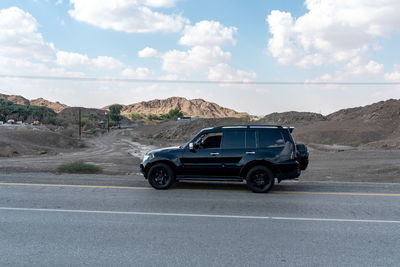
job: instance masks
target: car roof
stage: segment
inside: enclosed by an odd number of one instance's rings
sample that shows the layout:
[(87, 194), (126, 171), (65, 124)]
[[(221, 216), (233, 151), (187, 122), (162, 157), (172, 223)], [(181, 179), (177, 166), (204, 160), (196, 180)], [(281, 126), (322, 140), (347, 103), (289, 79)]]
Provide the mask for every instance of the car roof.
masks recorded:
[(212, 132), (224, 130), (235, 129), (287, 129), (291, 132), (293, 131), (294, 127), (289, 127), (278, 125), (223, 125), (225, 126), (221, 126), (206, 128), (202, 129), (201, 132)]

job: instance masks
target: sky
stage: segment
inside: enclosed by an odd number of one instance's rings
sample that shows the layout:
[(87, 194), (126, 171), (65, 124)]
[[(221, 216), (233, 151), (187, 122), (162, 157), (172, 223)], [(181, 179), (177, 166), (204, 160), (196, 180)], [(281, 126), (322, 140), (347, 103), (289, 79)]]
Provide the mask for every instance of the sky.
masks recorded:
[[(400, 96), (400, 60), (400, 0), (227, 0), (112, 0), (0, 0), (0, 93), (21, 95), (31, 99), (41, 97), (73, 106), (100, 107), (114, 103), (129, 104), (141, 101), (178, 96), (190, 99), (200, 98), (240, 111), (258, 115), (294, 110), (316, 112), (327, 114), (343, 108), (360, 106)], [(225, 81), (239, 81), (245, 84), (217, 84), (155, 83), (131, 82), (134, 80)], [(115, 81), (46, 80), (17, 78), (8, 76), (32, 76), (82, 78), (109, 78)], [(393, 83), (376, 85), (316, 85), (311, 82), (330, 82)], [(251, 84), (252, 82), (300, 82), (305, 84), (288, 85), (282, 84)], [(117, 79), (130, 79), (130, 83)]]

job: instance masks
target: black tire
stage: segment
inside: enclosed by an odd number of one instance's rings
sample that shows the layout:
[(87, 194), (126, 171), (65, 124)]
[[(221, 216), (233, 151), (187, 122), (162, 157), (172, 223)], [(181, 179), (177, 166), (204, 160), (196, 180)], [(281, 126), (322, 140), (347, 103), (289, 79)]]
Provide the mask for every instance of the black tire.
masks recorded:
[(156, 189), (162, 190), (167, 189), (173, 185), (175, 181), (175, 175), (172, 169), (167, 164), (161, 163), (157, 163), (149, 169), (148, 174), (148, 181), (150, 185)]
[(250, 169), (246, 176), (246, 182), (249, 189), (256, 193), (263, 193), (267, 192), (273, 187), (274, 183), (274, 176), (272, 172), (267, 167), (260, 165), (254, 167)]

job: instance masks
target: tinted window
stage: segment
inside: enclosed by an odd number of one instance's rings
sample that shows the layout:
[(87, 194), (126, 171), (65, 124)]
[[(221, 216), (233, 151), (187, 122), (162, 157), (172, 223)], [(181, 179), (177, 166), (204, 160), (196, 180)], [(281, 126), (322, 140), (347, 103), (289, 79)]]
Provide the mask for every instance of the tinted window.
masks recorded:
[(246, 131), (246, 148), (256, 148), (256, 132), (254, 131)]
[(210, 133), (208, 134), (203, 135), (195, 142), (195, 146), (198, 148), (203, 149), (215, 148), (219, 148), (221, 144), (222, 134), (223, 133)]
[(284, 146), (285, 142), (282, 135), (280, 131), (275, 129), (267, 129), (263, 130), (259, 130), (259, 147), (261, 148), (265, 148), (280, 147)]
[(284, 138), (285, 142), (291, 142), (291, 140), (289, 130), (284, 130), (283, 129), (282, 134)]
[(245, 146), (245, 131), (225, 131), (223, 135), (223, 148), (244, 148)]

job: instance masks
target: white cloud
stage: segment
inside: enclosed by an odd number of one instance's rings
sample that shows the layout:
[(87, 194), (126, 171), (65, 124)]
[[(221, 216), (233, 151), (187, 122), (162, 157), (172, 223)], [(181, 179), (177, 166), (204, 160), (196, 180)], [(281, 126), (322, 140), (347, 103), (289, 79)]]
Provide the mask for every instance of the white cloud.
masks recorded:
[(158, 56), (159, 53), (158, 52), (156, 49), (149, 47), (145, 47), (145, 48), (141, 50), (138, 52), (138, 56), (142, 58), (150, 57), (154, 57)]
[(108, 69), (118, 69), (123, 67), (125, 65), (120, 61), (112, 57), (106, 56), (98, 56), (92, 60), (94, 66), (99, 68)]
[(297, 53), (294, 42), (292, 38), (293, 19), (290, 13), (273, 10), (267, 18), (267, 21), (269, 25), (269, 30), (273, 37), (269, 41), (268, 48), (273, 57), (277, 58), (279, 63), (283, 64), (287, 64), (292, 62), (296, 56)]
[(143, 79), (151, 77), (153, 73), (152, 72), (152, 71), (147, 68), (125, 68), (121, 73), (121, 75), (127, 78), (139, 79)]
[(169, 51), (162, 55), (162, 67), (165, 71), (173, 73), (190, 74), (202, 71), (207, 69), (208, 67), (229, 61), (231, 54), (222, 50), (219, 46), (209, 47), (195, 46), (187, 51), (183, 51), (175, 50)]
[(118, 60), (114, 58), (106, 56), (99, 56), (95, 58), (90, 58), (86, 55), (81, 54), (72, 52), (62, 51), (58, 51), (56, 54), (57, 57), (56, 62), (60, 66), (72, 68), (76, 67), (87, 68), (116, 69), (121, 68), (125, 65)]
[(219, 46), (225, 44), (237, 44), (234, 36), (237, 32), (237, 28), (233, 27), (227, 27), (223, 26), (220, 22), (216, 21), (210, 21), (204, 20), (197, 23), (193, 26), (187, 26), (184, 31), (184, 35), (179, 39), (179, 44), (190, 46)]
[(379, 75), (383, 73), (384, 69), (384, 65), (379, 63), (372, 60), (367, 60), (361, 57), (356, 57), (351, 60), (339, 70), (335, 71), (335, 74), (325, 74), (316, 78), (311, 80), (307, 80), (306, 82), (342, 82), (350, 79), (355, 76), (362, 77), (370, 77), (374, 75)]
[(208, 75), (209, 80), (220, 81), (237, 81), (248, 82), (256, 78), (256, 74), (253, 72), (248, 72), (241, 70), (235, 69), (230, 66), (227, 64), (219, 64), (217, 65), (209, 68)]
[(71, 52), (62, 51), (58, 51), (56, 54), (57, 57), (56, 62), (58, 65), (68, 67), (82, 66), (90, 64), (90, 60), (88, 56), (77, 53)]
[(393, 71), (385, 74), (384, 76), (385, 80), (395, 82), (400, 82), (400, 65), (395, 64), (393, 68)]
[(73, 7), (68, 13), (75, 19), (90, 24), (103, 29), (110, 29), (118, 31), (133, 33), (158, 32), (158, 31), (167, 32), (178, 32), (182, 30), (185, 25), (189, 23), (188, 19), (176, 14), (168, 15), (151, 10), (152, 7), (161, 8), (167, 8), (173, 6), (176, 1), (172, 0), (117, 0), (109, 1), (87, 0), (69, 0)]
[(38, 30), (38, 24), (35, 18), (30, 14), (17, 7), (12, 7), (0, 10), (0, 73), (5, 74), (16, 75), (20, 74), (29, 75), (36, 74), (43, 75), (66, 76), (82, 76), (85, 74), (75, 71), (67, 71), (59, 67), (53, 66), (55, 58), (55, 49), (52, 43), (45, 42), (43, 36)]
[[(320, 65), (324, 63), (332, 63), (351, 60), (358, 57), (366, 57), (368, 51), (378, 46), (377, 41), (380, 37), (387, 36), (398, 29), (400, 22), (400, 17), (397, 12), (400, 8), (400, 2), (395, 0), (306, 0), (305, 4), (308, 10), (306, 14), (296, 19), (292, 17), (291, 13), (274, 10), (268, 15), (267, 20), (272, 37), (269, 39), (268, 50), (281, 64), (296, 64), (302, 67), (313, 65)], [(377, 67), (371, 65), (371, 70)]]
[(0, 10), (0, 56), (3, 57), (33, 59), (37, 60), (48, 61), (52, 59), (54, 48), (53, 44), (44, 42), (42, 35), (38, 31), (38, 24), (33, 16), (17, 7), (12, 7)]
[(377, 74), (381, 73), (383, 72), (384, 66), (383, 65), (371, 60), (367, 62), (365, 62), (362, 58), (358, 57), (357, 57), (353, 59), (345, 66), (345, 68), (346, 72), (354, 75)]
[(145, 0), (144, 3), (144, 5), (160, 8), (161, 7), (172, 7), (176, 5), (177, 0)]
[(211, 80), (234, 80), (247, 81), (255, 78), (255, 73), (235, 69), (228, 65), (231, 58), (231, 53), (222, 49), (221, 46), (228, 44), (234, 45), (236, 42), (235, 36), (237, 32), (237, 28), (233, 27), (227, 27), (216, 21), (205, 21), (205, 20), (195, 24), (194, 26), (187, 26), (184, 31), (178, 43), (182, 45), (190, 46), (189, 50), (179, 50), (175, 49), (162, 53), (147, 47), (137, 54), (142, 57), (158, 56), (162, 62), (162, 69), (168, 73), (167, 77), (173, 77), (176, 79), (180, 79), (179, 75), (183, 75), (186, 79), (190, 76), (198, 78), (203, 76)]

